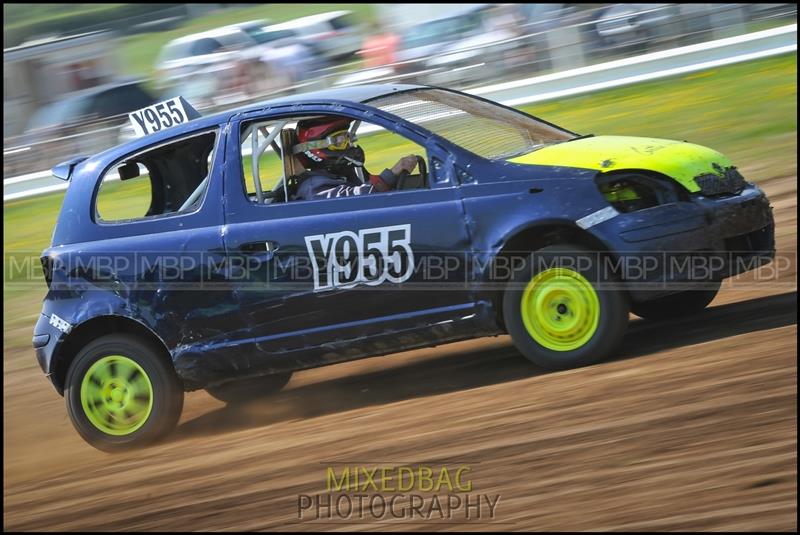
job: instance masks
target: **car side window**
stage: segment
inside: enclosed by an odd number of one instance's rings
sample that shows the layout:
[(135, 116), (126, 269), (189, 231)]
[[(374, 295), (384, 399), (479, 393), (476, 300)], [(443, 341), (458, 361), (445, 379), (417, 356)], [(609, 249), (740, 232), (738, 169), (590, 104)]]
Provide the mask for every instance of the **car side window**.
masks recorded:
[(160, 145), (150, 149), (131, 154), (112, 165), (104, 174), (95, 200), (95, 221), (102, 223), (111, 223), (136, 220), (147, 218), (172, 216), (190, 213), (199, 209), (207, 192), (213, 160), (217, 134), (216, 130), (192, 135)]
[(113, 114), (119, 114), (126, 113), (131, 110), (137, 110), (149, 106), (155, 102), (154, 98), (150, 95), (138, 85), (127, 85), (117, 89), (116, 104)]
[(422, 146), (398, 134), (384, 130), (374, 131), (366, 123), (361, 126), (366, 131), (359, 137), (358, 142), (365, 154), (365, 167), (376, 175), (386, 168), (390, 169), (401, 158), (408, 155), (419, 155), (427, 159), (426, 151)]
[(219, 50), (223, 45), (218, 41), (214, 39), (210, 38), (202, 38), (195, 42), (192, 46), (192, 55), (196, 56), (199, 55), (204, 55), (213, 53)]
[[(261, 202), (264, 203), (263, 193), (272, 191), (280, 182), (282, 174), (282, 159), (276, 150), (281, 150), (276, 139), (268, 140), (269, 134), (274, 132), (279, 123), (271, 122), (265, 123), (252, 123), (243, 128), (241, 136), (241, 163), (246, 194), (251, 201), (257, 202), (258, 192), (262, 192)], [(260, 145), (264, 145), (263, 151), (254, 156)], [(279, 137), (279, 132), (275, 132), (275, 137)]]
[[(298, 193), (301, 184), (315, 175), (314, 171), (322, 170), (328, 172), (326, 166), (316, 164), (300, 149), (301, 145), (297, 137), (299, 121), (313, 121), (322, 117), (297, 117), (261, 122), (243, 123), (241, 134), (241, 154), (242, 174), (245, 193), (250, 201), (257, 204), (268, 204), (309, 200)], [(404, 190), (428, 188), (427, 171), (429, 158), (424, 147), (405, 137), (369, 123), (352, 121), (349, 129), (353, 145), (363, 150), (363, 169), (348, 176), (330, 173), (332, 178), (350, 186), (370, 185), (370, 175), (381, 176), (388, 171), (391, 190)], [(394, 174), (392, 170), (402, 158), (414, 155), (421, 157), (422, 165), (417, 161), (413, 171)], [(311, 151), (312, 159), (318, 153)]]
[(127, 85), (108, 90), (97, 97), (95, 105), (95, 111), (101, 117), (110, 117), (123, 114), (129, 111), (143, 108), (148, 106), (153, 103), (153, 99), (149, 97), (142, 89), (135, 85)]
[(116, 95), (113, 90), (108, 90), (96, 96), (93, 100), (91, 106), (91, 112), (101, 117), (106, 117), (111, 115), (111, 111)]

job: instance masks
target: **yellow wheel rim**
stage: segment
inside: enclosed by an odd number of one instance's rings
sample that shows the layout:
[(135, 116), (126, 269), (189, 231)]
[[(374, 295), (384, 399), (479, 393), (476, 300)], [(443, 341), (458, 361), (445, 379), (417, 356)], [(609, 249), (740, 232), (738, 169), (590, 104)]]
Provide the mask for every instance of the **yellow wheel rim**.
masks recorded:
[(536, 274), (525, 288), (521, 301), (521, 311), (522, 319), (527, 331), (534, 340), (542, 346), (553, 351), (570, 351), (578, 349), (588, 342), (596, 332), (599, 321), (600, 304), (596, 291), (588, 280), (579, 273), (568, 268), (552, 268)]
[(142, 367), (130, 358), (118, 355), (102, 357), (91, 366), (84, 376), (81, 384), (80, 393), (82, 407), (86, 416), (95, 427), (106, 434), (118, 436), (131, 434), (138, 429), (147, 421), (153, 406), (153, 391), (151, 381)]

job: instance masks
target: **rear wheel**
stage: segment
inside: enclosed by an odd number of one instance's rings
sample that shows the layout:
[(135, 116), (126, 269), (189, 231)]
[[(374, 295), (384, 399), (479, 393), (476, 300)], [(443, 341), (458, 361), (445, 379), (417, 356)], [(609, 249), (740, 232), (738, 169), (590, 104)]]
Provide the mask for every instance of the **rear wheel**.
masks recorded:
[(80, 351), (70, 366), (66, 378), (64, 395), (69, 416), (78, 433), (95, 448), (110, 452), (141, 446), (157, 440), (173, 430), (179, 419), (183, 404), (183, 388), (173, 368), (158, 348), (130, 335), (108, 335), (91, 342)]
[(680, 317), (700, 312), (710, 304), (719, 292), (721, 281), (713, 283), (708, 283), (707, 288), (691, 290), (640, 303), (634, 304), (631, 311), (639, 317), (650, 320), (661, 320)]
[(292, 376), (292, 372), (287, 372), (228, 382), (218, 385), (207, 387), (206, 390), (210, 395), (219, 400), (231, 404), (240, 403), (255, 399), (266, 397), (281, 390), (288, 382)]
[(601, 360), (615, 350), (624, 336), (628, 319), (629, 305), (626, 293), (612, 280), (605, 280), (600, 271), (600, 264), (596, 254), (578, 246), (561, 245), (546, 247), (532, 254), (509, 283), (504, 293), (503, 310), (507, 329), (517, 347), (524, 356), (539, 366), (548, 369), (567, 369), (592, 364)]

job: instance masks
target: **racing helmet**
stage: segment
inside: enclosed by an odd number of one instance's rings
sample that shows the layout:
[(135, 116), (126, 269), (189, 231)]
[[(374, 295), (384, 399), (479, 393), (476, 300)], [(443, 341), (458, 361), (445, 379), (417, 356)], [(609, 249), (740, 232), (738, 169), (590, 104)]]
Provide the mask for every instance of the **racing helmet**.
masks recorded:
[(352, 119), (337, 117), (323, 117), (319, 118), (299, 121), (297, 125), (297, 143), (292, 150), (304, 166), (310, 169), (317, 169), (321, 168), (331, 171), (344, 166), (363, 166), (364, 160), (363, 150), (355, 144), (356, 138), (349, 130)]

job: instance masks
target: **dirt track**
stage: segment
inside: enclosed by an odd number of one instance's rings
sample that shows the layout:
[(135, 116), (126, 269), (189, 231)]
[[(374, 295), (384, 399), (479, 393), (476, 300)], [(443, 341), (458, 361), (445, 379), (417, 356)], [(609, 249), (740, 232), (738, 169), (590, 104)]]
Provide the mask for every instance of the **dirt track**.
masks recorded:
[[(471, 464), (474, 492), (501, 495), (493, 522), (419, 524), (403, 520), (338, 524), (342, 529), (709, 530), (797, 530), (797, 335), (796, 265), (795, 261), (778, 282), (724, 289), (709, 309), (696, 317), (664, 323), (632, 322), (621, 354), (610, 362), (569, 372), (541, 373), (518, 355), (507, 337), (480, 340), (300, 372), (284, 391), (269, 401), (237, 408), (227, 407), (202, 392), (188, 394), (180, 428), (167, 443), (137, 452), (111, 456), (92, 450), (73, 430), (62, 402), (36, 366), (31, 349), (16, 349), (4, 356), (4, 527), (10, 530), (205, 530), (334, 529), (336, 521), (297, 520), (297, 495), (324, 493), (326, 461), (378, 466), (408, 463)], [(776, 212), (779, 254), (796, 257), (796, 177), (764, 183)]]

